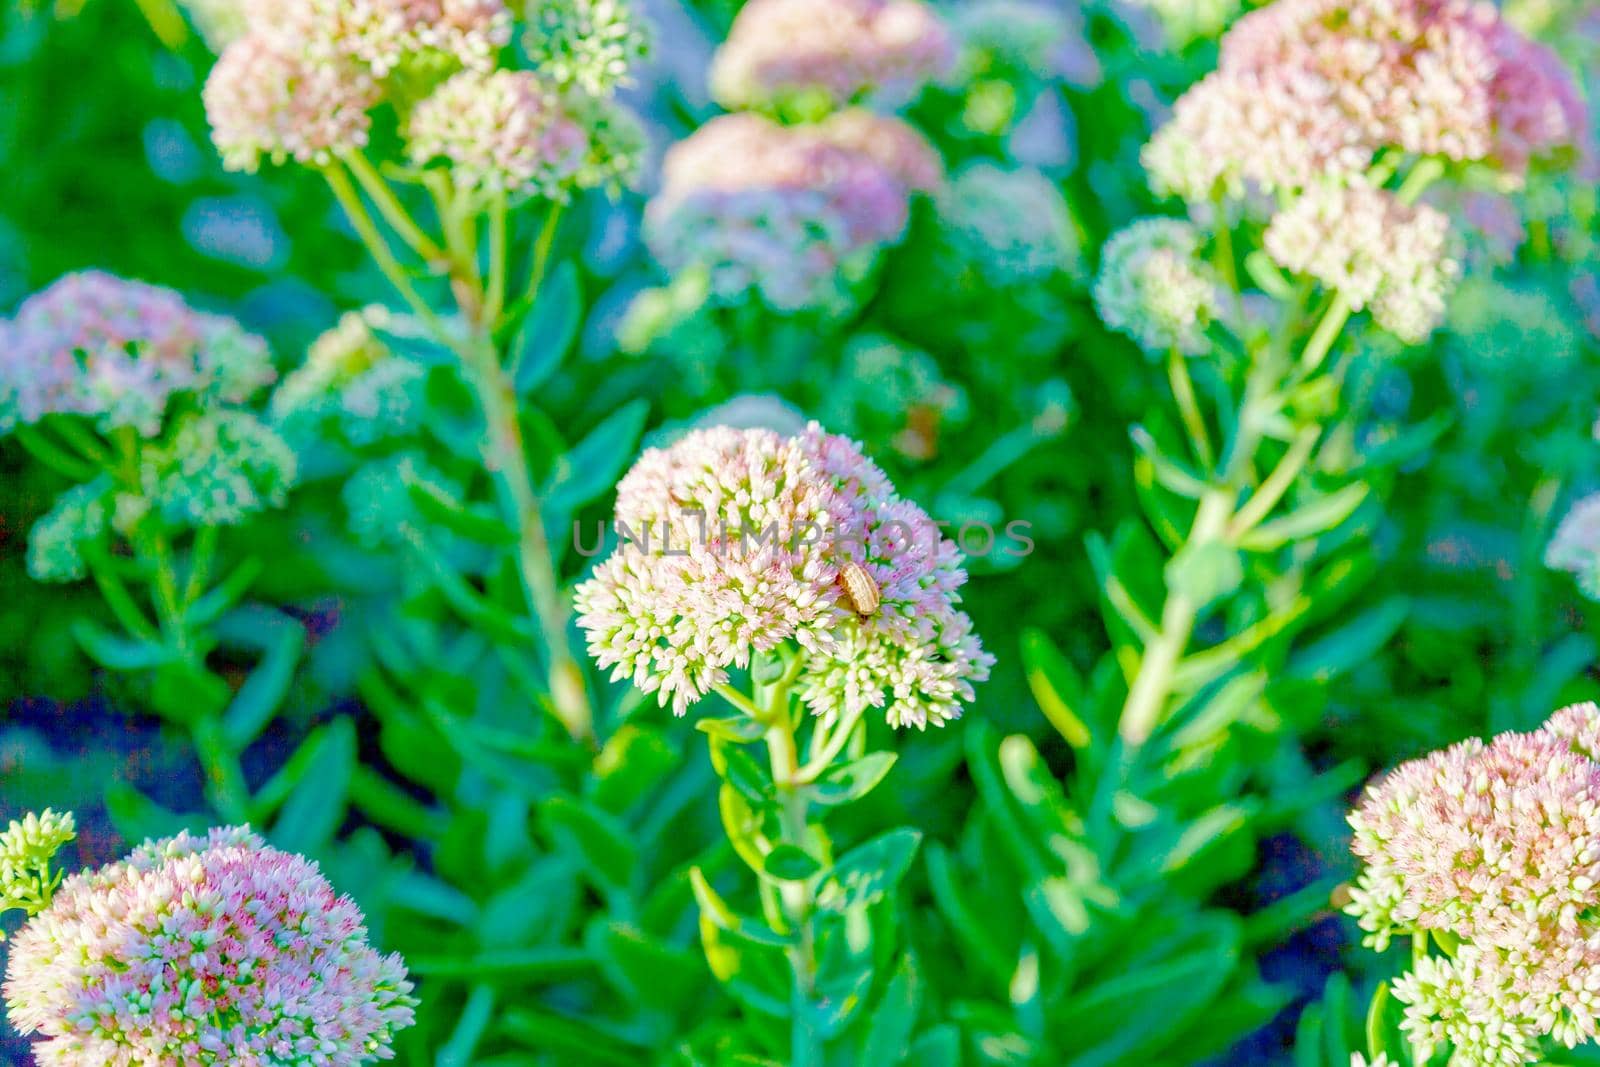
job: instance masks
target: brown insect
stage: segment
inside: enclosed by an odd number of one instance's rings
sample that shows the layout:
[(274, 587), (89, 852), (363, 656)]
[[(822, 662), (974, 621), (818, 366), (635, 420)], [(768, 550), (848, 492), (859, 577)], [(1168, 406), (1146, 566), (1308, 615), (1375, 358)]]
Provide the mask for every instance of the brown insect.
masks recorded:
[(868, 617), (876, 613), (881, 603), (881, 595), (879, 586), (869, 572), (857, 562), (847, 562), (840, 570), (839, 581), (847, 599), (859, 616)]

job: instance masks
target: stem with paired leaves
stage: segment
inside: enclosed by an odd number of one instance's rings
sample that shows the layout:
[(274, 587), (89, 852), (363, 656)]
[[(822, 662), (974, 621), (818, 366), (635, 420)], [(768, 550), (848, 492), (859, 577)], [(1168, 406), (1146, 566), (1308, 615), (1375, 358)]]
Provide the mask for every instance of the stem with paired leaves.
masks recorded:
[[(1312, 422), (1285, 436), (1287, 447), (1267, 478), (1255, 481), (1256, 460), (1270, 428), (1291, 405), (1291, 392), (1320, 373), (1355, 308), (1341, 292), (1332, 294), (1298, 360), (1291, 360), (1277, 345), (1264, 345), (1251, 352), (1240, 408), (1218, 469), (1213, 467), (1213, 445), (1181, 355), (1175, 351), (1168, 358), (1168, 376), (1190, 449), (1206, 470), (1193, 518), (1173, 559), (1178, 560), (1213, 545), (1236, 552), (1244, 538), (1266, 521), (1311, 459), (1324, 427)], [(1135, 672), (1120, 719), (1120, 736), (1131, 751), (1140, 748), (1164, 720), (1174, 691), (1176, 675), (1205, 604), (1185, 588), (1173, 587), (1169, 568), (1169, 588), (1157, 628), (1148, 641)], [(1410, 171), (1395, 193), (1400, 202), (1411, 205), (1444, 170), (1437, 159), (1423, 159)], [(1218, 254), (1225, 278), (1237, 297), (1238, 283), (1228, 229), (1219, 219)], [(1299, 318), (1299, 309), (1289, 309), (1288, 322)], [(1387, 174), (1376, 169), (1373, 177), (1380, 180)], [(1240, 501), (1245, 491), (1254, 488), (1248, 500)]]
[[(583, 672), (572, 652), (568, 630), (569, 612), (560, 588), (538, 491), (528, 461), (515, 384), (496, 339), (506, 307), (508, 206), (503, 194), (493, 196), (482, 209), (440, 177), (429, 184), (440, 214), (442, 239), (436, 241), (413, 219), (388, 182), (361, 153), (351, 153), (339, 164), (322, 168), (329, 186), (382, 273), (438, 341), (455, 353), (484, 418), (483, 464), (494, 480), (503, 513), (517, 540), (516, 561), (530, 612), (539, 626), (546, 649), (551, 710), (574, 739), (589, 746), (596, 744), (594, 716)], [(464, 330), (450, 330), (419, 293), (348, 176), (352, 173), (390, 227), (423, 261), (429, 272), (446, 275)], [(527, 311), (537, 297), (559, 217), (559, 207), (552, 206), (535, 250), (527, 292), (516, 311)], [(479, 215), (486, 216), (489, 252), (487, 277), (480, 269), (477, 245)]]

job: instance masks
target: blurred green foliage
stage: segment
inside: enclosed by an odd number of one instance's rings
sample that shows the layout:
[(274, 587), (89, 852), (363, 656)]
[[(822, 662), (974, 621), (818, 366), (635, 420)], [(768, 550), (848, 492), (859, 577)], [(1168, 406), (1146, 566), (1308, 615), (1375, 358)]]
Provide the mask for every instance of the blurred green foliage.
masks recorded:
[[(1132, 637), (1101, 617), (1117, 581), (1158, 615), (1165, 551), (1151, 532), (1162, 505), (1129, 440), (1130, 424), (1171, 440), (1163, 371), (1097, 323), (1085, 288), (1106, 235), (1152, 208), (1136, 163), (1154, 114), (1213, 63), (1212, 41), (1175, 54), (1141, 41), (1112, 8), (1079, 11), (1094, 77), (1042, 79), (990, 57), (968, 81), (927, 94), (912, 113), (951, 167), (1034, 165), (1060, 193), (1069, 258), (1040, 285), (1000, 285), (996, 263), (963, 256), (948, 212), (921, 204), (909, 238), (880, 264), (881, 292), (829, 321), (701, 305), (663, 284), (638, 241), (640, 196), (584, 199), (560, 231), (550, 284), (530, 326), (546, 361), (529, 373), (531, 464), (558, 501), (551, 527), (564, 580), (586, 569), (564, 530), (605, 520), (610, 486), (654, 428), (686, 427), (736, 396), (768, 396), (863, 441), (907, 495), (950, 522), (1032, 523), (1033, 555), (974, 559), (968, 606), (1000, 665), (962, 725), (920, 737), (872, 739), (900, 755), (891, 783), (840, 813), (839, 839), (859, 845), (896, 826), (916, 829), (895, 906), (874, 908), (855, 933), (882, 948), (868, 977), (874, 1019), (830, 1063), (921, 1064), (1347, 1063), (1362, 1021), (1344, 964), (1366, 990), (1385, 972), (1337, 936), (1316, 951), (1293, 935), (1331, 917), (1330, 894), (1346, 872), (1341, 811), (1367, 772), (1467, 735), (1531, 726), (1562, 703), (1596, 696), (1594, 622), (1567, 578), (1543, 569), (1544, 545), (1573, 497), (1600, 484), (1595, 422), (1600, 350), (1568, 288), (1574, 263), (1593, 266), (1600, 222), (1593, 185), (1572, 180), (1529, 191), (1551, 209), (1510, 262), (1475, 244), (1446, 329), (1429, 347), (1401, 352), (1369, 332), (1357, 336), (1335, 439), (1315, 478), (1372, 490), (1354, 514), (1246, 567), (1217, 597), (1207, 640), (1239, 632), (1301, 595), (1305, 612), (1190, 693), (1183, 715), (1130, 772), (1113, 737)], [(697, 732), (597, 678), (607, 743), (591, 762), (536, 718), (500, 635), (517, 628), (515, 579), (483, 549), (484, 525), (407, 483), (390, 526), (428, 529), (432, 576), (394, 543), (367, 543), (347, 529), (352, 472), (419, 451), (416, 435), (313, 457), (293, 509), (256, 524), (229, 552), (269, 561), (246, 606), (225, 616), (213, 668), (228, 682), (252, 816), (279, 846), (308, 852), (367, 910), (376, 940), (407, 955), (425, 1006), (399, 1049), (402, 1064), (784, 1063), (785, 1049), (760, 950), (740, 981), (707, 964), (700, 914), (741, 883), (713, 796), (719, 778)], [(69, 18), (7, 7), (0, 30), (0, 309), (70, 270), (95, 267), (169, 286), (264, 333), (288, 370), (338, 314), (385, 294), (323, 186), (308, 172), (225, 175), (209, 145), (198, 90), (212, 57), (193, 35), (169, 48), (134, 3), (94, 0)], [(184, 731), (147, 714), (135, 686), (86, 658), (70, 630), (79, 619), (109, 620), (88, 588), (32, 586), (21, 562), (26, 530), (64, 484), (0, 441), (0, 672), (0, 816), (50, 804), (79, 810), (84, 858), (110, 859), (115, 843), (210, 820)], [(660, 146), (708, 117), (702, 87), (675, 80), (672, 57), (707, 51), (738, 5), (664, 1), (662, 59), (635, 94)], [(447, 422), (461, 384), (439, 371), (427, 383), (435, 418)], [(1066, 143), (1038, 145), (1025, 120), (1039, 108)], [(1314, 995), (1294, 1056), (1289, 1019)], [(1288, 873), (1271, 868), (1270, 847), (1287, 841)], [(650, 321), (623, 324), (646, 289)]]

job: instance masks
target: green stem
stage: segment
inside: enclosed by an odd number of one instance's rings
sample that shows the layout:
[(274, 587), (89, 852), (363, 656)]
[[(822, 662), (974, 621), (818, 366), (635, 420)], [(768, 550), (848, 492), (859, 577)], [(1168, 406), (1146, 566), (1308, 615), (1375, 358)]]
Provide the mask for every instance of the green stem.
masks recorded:
[(489, 237), (490, 243), (490, 267), (483, 321), (492, 326), (498, 322), (505, 304), (507, 283), (507, 196), (502, 192), (494, 195), (490, 203)]
[[(1201, 606), (1184, 593), (1173, 591), (1168, 594), (1157, 635), (1144, 651), (1120, 719), (1120, 734), (1130, 748), (1141, 747), (1160, 723), (1173, 687), (1174, 674), (1190, 639)], [(1201, 500), (1187, 543), (1197, 545), (1218, 540), (1224, 535), (1233, 508), (1234, 493), (1226, 488), (1216, 487)]]
[(549, 259), (565, 206), (557, 200), (551, 204), (534, 247), (524, 299), (529, 306), (535, 301), (540, 290), (547, 272)]
[(1180, 414), (1193, 446), (1195, 455), (1204, 467), (1211, 468), (1216, 461), (1207, 428), (1198, 403), (1184, 355), (1175, 346), (1169, 351), (1168, 366), (1168, 376)]
[(411, 309), (429, 328), (436, 336), (448, 336), (429, 305), (423, 300), (385, 240), (344, 170), (328, 165), (322, 171), (336, 199), (382, 273)]
[(828, 769), (849, 742), (864, 714), (865, 708), (861, 707), (847, 714), (836, 724), (824, 743), (798, 772), (797, 781), (803, 784), (810, 784)]
[(64, 477), (76, 483), (85, 483), (94, 479), (100, 472), (96, 467), (48, 438), (37, 426), (19, 425), (16, 429), (16, 436), (26, 450), (40, 462)]
[(1351, 304), (1343, 293), (1336, 293), (1303, 352), (1301, 360), (1300, 378), (1307, 378), (1319, 368), (1331, 350), (1333, 345), (1353, 311)]
[(373, 202), (384, 219), (401, 239), (423, 258), (431, 262), (441, 260), (444, 254), (439, 245), (426, 234), (410, 213), (399, 200), (390, 184), (384, 179), (364, 153), (358, 150), (344, 154), (342, 158), (362, 188)]
[(758, 722), (765, 721), (766, 712), (758, 706), (747, 696), (727, 683), (718, 683), (713, 686), (713, 690), (736, 708)]
[(231, 824), (243, 824), (250, 821), (250, 803), (249, 790), (237, 753), (230, 748), (223, 735), (220, 722), (216, 717), (206, 716), (196, 722), (191, 729), (191, 736), (206, 776), (208, 800), (219, 816)]
[[(821, 1061), (822, 1042), (811, 1026), (817, 971), (815, 933), (812, 921), (815, 902), (811, 880), (784, 881), (779, 888), (783, 909), (794, 940), (787, 953), (795, 981), (790, 1067), (808, 1067)], [(780, 707), (776, 701), (766, 711), (765, 720), (769, 725), (765, 737), (771, 768), (780, 803), (779, 823), (782, 843), (808, 851), (809, 840), (807, 791), (801, 780), (794, 723), (785, 689)]]
[(486, 334), (481, 334), (473, 348), (468, 377), (476, 392), (488, 427), (482, 446), (484, 464), (497, 481), (507, 516), (518, 537), (518, 564), (529, 606), (543, 633), (547, 648), (552, 707), (575, 740), (592, 745), (595, 741), (594, 718), (582, 672), (572, 654), (567, 633), (568, 609), (561, 593), (544, 524), (544, 519), (527, 461), (513, 382), (500, 362), (497, 350)]
[(1240, 509), (1229, 527), (1229, 537), (1236, 540), (1264, 520), (1293, 483), (1309, 459), (1317, 441), (1322, 434), (1319, 426), (1307, 426), (1301, 430), (1274, 470), (1245, 505)]
[(191, 549), (188, 576), (183, 595), (184, 606), (191, 605), (204, 593), (216, 555), (220, 531), (214, 526), (204, 526), (196, 532)]

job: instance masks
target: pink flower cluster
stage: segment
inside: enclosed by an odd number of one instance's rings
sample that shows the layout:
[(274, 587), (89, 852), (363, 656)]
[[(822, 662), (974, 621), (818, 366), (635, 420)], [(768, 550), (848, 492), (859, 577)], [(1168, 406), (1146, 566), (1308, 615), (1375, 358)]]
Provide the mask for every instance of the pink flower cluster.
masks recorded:
[(468, 69), (452, 77), (419, 105), (411, 115), (407, 153), (420, 166), (440, 157), (449, 161), (457, 188), (557, 197), (582, 166), (589, 147), (588, 133), (568, 115), (560, 95), (532, 72), (503, 70), (487, 73)]
[(740, 11), (725, 42), (712, 61), (711, 86), (715, 100), (731, 110), (815, 97), (838, 107), (871, 95), (895, 104), (914, 97), (926, 83), (948, 71), (955, 60), (955, 41), (930, 7), (918, 0), (751, 0)]
[(1600, 1011), (1600, 782), (1600, 706), (1590, 703), (1562, 709), (1535, 733), (1501, 735), (1486, 743), (1473, 739), (1401, 766), (1369, 789), (1361, 806), (1350, 815), (1356, 855), (1366, 862), (1348, 908), (1368, 933), (1368, 943), (1382, 950), (1393, 935), (1436, 930), (1453, 949), (1444, 957), (1425, 960), (1395, 985), (1396, 996), (1408, 1005), (1405, 1027), (1420, 1043), (1449, 1041), (1462, 1063), (1528, 1063), (1537, 1057), (1539, 1039), (1547, 1035), (1569, 1047), (1596, 1037)]
[(646, 211), (646, 238), (657, 259), (673, 274), (698, 266), (711, 272), (713, 290), (723, 299), (734, 299), (749, 288), (760, 288), (775, 306), (791, 308), (812, 305), (834, 280), (844, 260), (900, 238), (908, 222), (911, 194), (935, 190), (944, 177), (939, 155), (917, 131), (900, 120), (849, 109), (815, 125), (785, 127), (758, 115), (743, 113), (716, 117), (668, 152), (663, 168), (663, 186)]
[(9, 947), (4, 993), (11, 1021), (22, 1033), (43, 1038), (34, 1048), (39, 1063), (64, 1067), (149, 1067), (154, 1064), (225, 1065), (232, 1067), (346, 1067), (392, 1057), (392, 1036), (411, 1024), (414, 1003), (402, 959), (381, 956), (369, 946), (361, 912), (349, 898), (337, 896), (313, 862), (269, 848), (245, 828), (232, 828), (145, 844), (123, 861), (71, 876), (56, 890), (51, 905), (25, 925)]
[(1318, 175), (1350, 175), (1364, 170), (1378, 150), (1389, 147), (1461, 161), (1488, 162), (1515, 178), (1536, 158), (1580, 148), (1586, 143), (1587, 119), (1577, 88), (1552, 51), (1520, 35), (1488, 4), (1464, 0), (1279, 0), (1240, 19), (1223, 39), (1219, 68), (1178, 100), (1172, 120), (1146, 145), (1144, 161), (1156, 191), (1204, 202), (1219, 190), (1235, 197), (1247, 188), (1300, 189)]
[(203, 96), (215, 143), (229, 169), (253, 171), (263, 159), (324, 164), (340, 153), (365, 147), (370, 129), (369, 111), (383, 98), (383, 80), (411, 60), (434, 67), (487, 70), (511, 35), (511, 16), (501, 0), (267, 0), (248, 9), (248, 32), (227, 46), (208, 79)]
[(23, 303), (5, 331), (7, 341), (0, 345), (0, 431), (15, 423), (32, 423), (52, 413), (94, 417), (104, 429), (130, 425), (147, 436), (158, 432), (171, 395), (185, 391), (225, 403), (241, 403), (276, 377), (267, 345), (227, 318), (196, 312), (172, 291), (94, 271), (67, 275)]
[[(630, 536), (576, 592), (580, 623), (596, 661), (681, 713), (753, 656), (791, 642), (802, 660), (797, 690), (814, 713), (828, 720), (880, 707), (891, 725), (924, 727), (957, 717), (992, 664), (958, 605), (965, 578), (956, 548), (916, 505), (899, 498), (881, 470), (850, 441), (812, 426), (790, 438), (767, 430), (719, 428), (693, 432), (668, 449), (647, 451), (618, 487), (617, 522)], [(869, 615), (859, 615), (841, 587), (841, 569), (852, 563), (862, 567), (880, 590), (881, 602)]]
[(1370, 306), (1375, 321), (1409, 344), (1421, 343), (1443, 319), (1446, 298), (1461, 270), (1448, 253), (1450, 226), (1448, 217), (1430, 206), (1409, 206), (1387, 191), (1353, 180), (1349, 185), (1318, 184), (1274, 217), (1264, 236), (1265, 249), (1280, 266), (1311, 277), (1343, 295), (1355, 311)]

